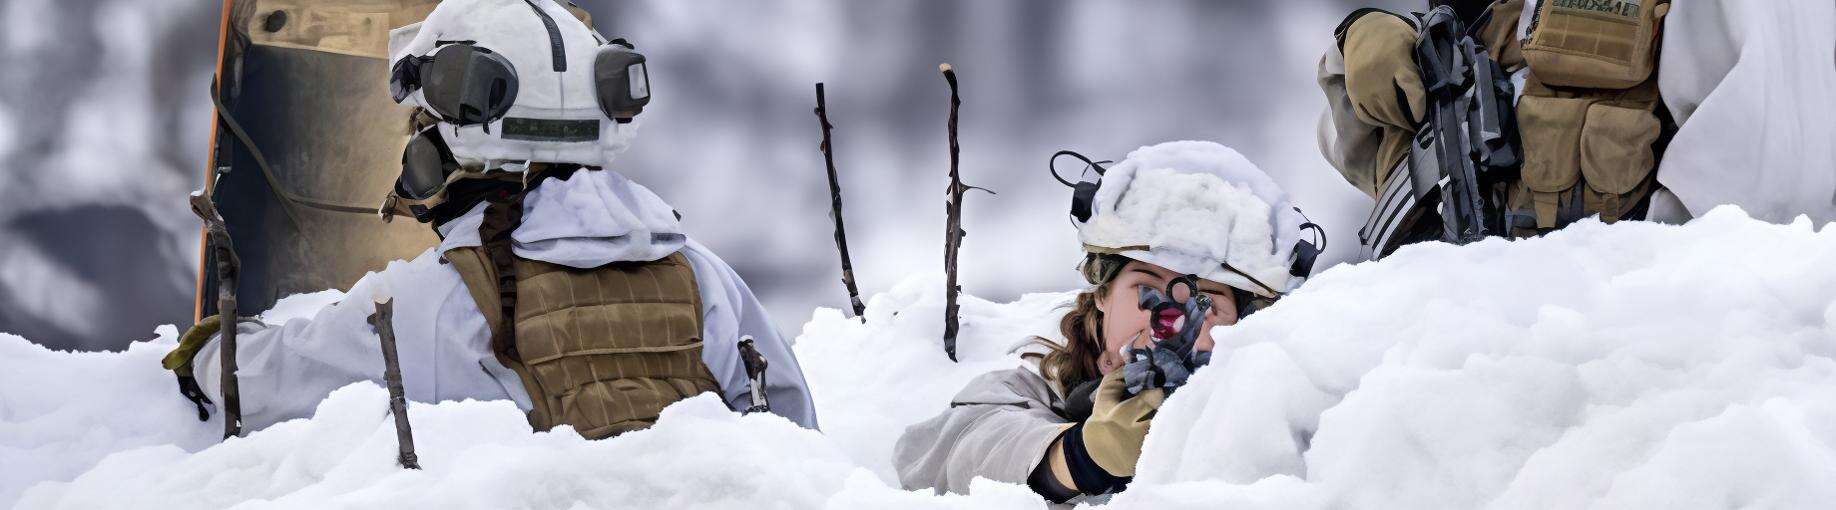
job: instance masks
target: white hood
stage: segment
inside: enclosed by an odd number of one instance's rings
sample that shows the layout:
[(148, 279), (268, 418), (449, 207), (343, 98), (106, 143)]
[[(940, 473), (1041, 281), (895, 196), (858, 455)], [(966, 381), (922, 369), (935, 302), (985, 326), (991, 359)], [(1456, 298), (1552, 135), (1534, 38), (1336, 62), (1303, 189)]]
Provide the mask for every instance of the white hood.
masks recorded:
[(1178, 141), (1143, 147), (1129, 154), (1124, 161), (1106, 171), (1094, 199), (1091, 218), (1079, 226), (1079, 238), (1087, 250), (1115, 253), (1268, 297), (1287, 292), (1299, 280), (1292, 277), (1293, 251), (1304, 219), (1290, 204), (1284, 191), (1261, 170), (1233, 149), (1212, 142)]
[[(687, 241), (672, 207), (648, 189), (611, 170), (591, 170), (581, 169), (565, 179), (551, 177), (533, 191), (523, 201), (524, 216), (521, 224), (512, 234), (514, 253), (520, 257), (578, 268), (592, 268), (613, 262), (658, 260), (680, 250)], [(482, 245), (478, 232), (486, 204), (480, 204), (442, 228), (448, 233), (438, 249), (442, 252), (455, 248)]]

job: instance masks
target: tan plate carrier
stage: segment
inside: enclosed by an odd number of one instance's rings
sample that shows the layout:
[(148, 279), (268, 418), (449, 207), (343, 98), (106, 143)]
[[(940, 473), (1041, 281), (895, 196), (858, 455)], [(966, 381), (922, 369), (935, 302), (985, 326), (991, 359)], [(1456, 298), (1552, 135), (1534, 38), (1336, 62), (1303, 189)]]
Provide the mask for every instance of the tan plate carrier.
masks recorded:
[[(516, 257), (515, 263), (515, 353), (498, 352), (498, 359), (518, 375), (534, 404), (528, 418), (534, 430), (547, 430), (559, 425), (570, 425), (585, 438), (599, 439), (649, 427), (667, 405), (703, 392), (718, 392), (719, 386), (702, 359), (703, 339), (702, 305), (694, 273), (681, 252), (653, 262), (619, 262), (591, 269), (580, 269)], [(493, 267), (480, 246), (452, 249), (443, 254), (460, 276), (497, 336), (504, 325)]]

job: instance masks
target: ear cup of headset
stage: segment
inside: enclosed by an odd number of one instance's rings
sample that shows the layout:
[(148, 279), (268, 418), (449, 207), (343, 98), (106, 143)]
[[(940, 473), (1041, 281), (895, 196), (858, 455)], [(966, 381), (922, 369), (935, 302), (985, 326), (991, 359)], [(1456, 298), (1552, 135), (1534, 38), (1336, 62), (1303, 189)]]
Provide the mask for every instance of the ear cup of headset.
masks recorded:
[[(1325, 251), (1327, 240), (1327, 233), (1323, 226), (1310, 221), (1306, 221), (1298, 227), (1302, 230), (1314, 230), (1317, 234), (1318, 244), (1308, 240), (1297, 240), (1293, 250), (1293, 262), (1289, 275), (1300, 278), (1307, 278), (1311, 276), (1318, 257)], [(1304, 218), (1305, 216), (1298, 207), (1292, 209)]]
[(650, 101), (651, 97), (645, 56), (633, 50), (630, 44), (620, 38), (602, 46), (596, 57), (593, 73), (598, 103), (603, 113), (609, 118), (621, 123), (628, 122), (639, 114)]
[(423, 102), (447, 121), (460, 126), (488, 123), (503, 117), (514, 103), (518, 92), (518, 80), (515, 68), (507, 58), (488, 49), (468, 44), (448, 44), (434, 52), (431, 61), (418, 66), (419, 82), (423, 95)]
[(1094, 199), (1099, 187), (1098, 182), (1083, 181), (1074, 185), (1073, 198), (1070, 213), (1080, 223), (1088, 221), (1093, 214)]
[(1290, 276), (1305, 278), (1310, 276), (1316, 261), (1322, 250), (1309, 241), (1299, 241), (1294, 248), (1294, 260), (1290, 270)]

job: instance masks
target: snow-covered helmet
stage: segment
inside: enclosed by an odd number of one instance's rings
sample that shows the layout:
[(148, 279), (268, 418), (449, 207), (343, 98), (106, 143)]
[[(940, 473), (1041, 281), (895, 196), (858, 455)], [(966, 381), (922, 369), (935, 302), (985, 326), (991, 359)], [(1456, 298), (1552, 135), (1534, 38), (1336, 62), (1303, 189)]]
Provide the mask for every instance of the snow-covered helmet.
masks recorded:
[(529, 162), (603, 167), (626, 149), (638, 126), (633, 120), (651, 100), (645, 58), (623, 39), (607, 40), (554, 0), (445, 0), (423, 21), (393, 30), (390, 35), (391, 90), (397, 103), (415, 106), (435, 121), (412, 135), (404, 152), (403, 173), (390, 200), (432, 208), (448, 182), (485, 172), (520, 171)]
[[(1236, 151), (1211, 141), (1175, 141), (1136, 149), (1120, 163), (1108, 168), (1065, 150), (1054, 156), (1075, 155), (1089, 164), (1080, 182), (1073, 183), (1054, 172), (1056, 178), (1075, 189), (1071, 214), (1080, 241), (1087, 252), (1119, 255), (1223, 284), (1270, 299), (1289, 292), (1311, 273), (1312, 265), (1324, 243), (1323, 232), (1290, 204), (1285, 193), (1269, 176)], [(1316, 229), (1318, 242), (1301, 239), (1301, 230)]]

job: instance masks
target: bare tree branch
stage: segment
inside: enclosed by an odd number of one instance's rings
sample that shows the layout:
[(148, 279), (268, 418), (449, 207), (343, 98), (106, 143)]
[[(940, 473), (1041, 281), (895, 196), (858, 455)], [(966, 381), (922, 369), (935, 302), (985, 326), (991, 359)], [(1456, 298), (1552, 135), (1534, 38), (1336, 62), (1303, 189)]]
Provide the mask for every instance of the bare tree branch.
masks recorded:
[(379, 298), (375, 303), (375, 311), (368, 319), (377, 332), (380, 340), (385, 369), (384, 377), (390, 396), (390, 409), (394, 419), (398, 442), (398, 464), (405, 469), (421, 469), (415, 451), (412, 433), (406, 409), (407, 405), (396, 347), (396, 339), (392, 324), (392, 298), (384, 300)]
[(842, 281), (847, 291), (855, 316), (864, 322), (864, 304), (861, 300), (853, 271), (844, 229), (842, 193), (833, 154), (832, 136), (831, 132), (833, 127), (827, 116), (824, 84), (816, 83), (817, 105), (815, 111), (821, 124), (822, 140), (820, 148), (824, 155), (831, 197), (831, 214), (834, 224), (834, 239), (841, 258)]
[(956, 75), (951, 64), (940, 64), (939, 69), (950, 88), (951, 94), (950, 112), (948, 123), (948, 133), (950, 160), (948, 198), (946, 204), (946, 229), (945, 252), (946, 290), (944, 344), (946, 353), (953, 362), (957, 360), (956, 340), (959, 330), (959, 306), (957, 299), (961, 289), (958, 283), (958, 254), (965, 232), (961, 227), (961, 206), (964, 193), (970, 189), (988, 190), (964, 184), (960, 177), (960, 153), (958, 124), (959, 110), (961, 102)]
[(192, 211), (204, 222), (208, 244), (218, 278), (218, 308), (221, 327), (219, 337), (221, 373), (220, 387), (223, 400), (224, 438), (238, 436), (241, 431), (241, 412), (237, 369), (237, 290), (240, 262), (232, 243), (226, 223), (206, 193), (194, 193), (189, 200)]

